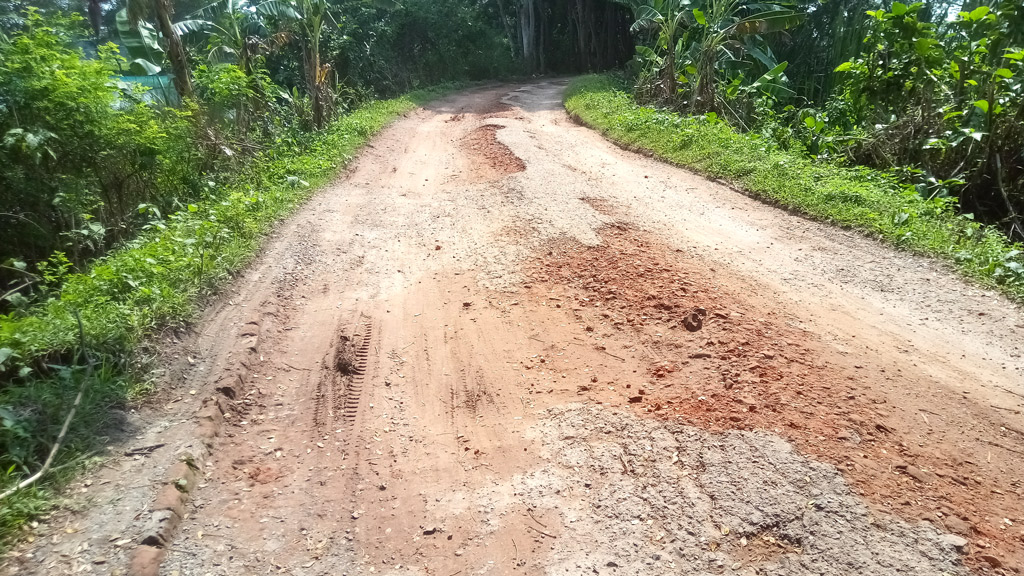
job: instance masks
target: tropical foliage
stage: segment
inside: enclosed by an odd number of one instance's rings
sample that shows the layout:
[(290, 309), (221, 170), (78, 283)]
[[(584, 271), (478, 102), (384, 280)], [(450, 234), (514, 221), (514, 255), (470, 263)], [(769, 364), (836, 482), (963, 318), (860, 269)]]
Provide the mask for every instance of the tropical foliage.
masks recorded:
[(927, 199), (939, 199), (982, 221), (998, 224), (1011, 238), (1024, 239), (1021, 216), (1024, 206), (1024, 4), (1010, 0), (953, 4), (948, 1), (910, 3), (861, 0), (846, 2), (717, 0), (616, 0), (629, 6), (634, 16), (632, 30), (638, 43), (631, 67), (636, 98), (693, 114), (706, 114), (765, 137), (770, 144), (824, 161), (865, 165), (891, 171)]

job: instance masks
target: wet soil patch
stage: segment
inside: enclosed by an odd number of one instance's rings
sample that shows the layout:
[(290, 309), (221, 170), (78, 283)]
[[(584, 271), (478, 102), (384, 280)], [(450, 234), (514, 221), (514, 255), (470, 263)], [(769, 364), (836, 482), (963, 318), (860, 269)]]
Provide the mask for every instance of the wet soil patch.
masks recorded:
[[(894, 372), (865, 358), (852, 357), (802, 328), (798, 310), (786, 310), (761, 295), (760, 288), (716, 269), (716, 264), (661, 244), (649, 235), (618, 225), (602, 230), (602, 244), (592, 247), (571, 243), (556, 245), (529, 272), (539, 292), (568, 287), (570, 295), (559, 305), (570, 309), (587, 332), (645, 354), (646, 380), (641, 389), (629, 389), (629, 402), (638, 413), (712, 430), (768, 430), (793, 442), (802, 452), (839, 467), (856, 492), (878, 508), (913, 521), (924, 519), (943, 531), (963, 535), (968, 564), (980, 571), (1010, 570), (1021, 559), (1024, 542), (1021, 474), (1010, 469), (992, 474), (979, 473), (978, 464), (995, 453), (991, 440), (1014, 449), (1021, 442), (993, 423), (990, 438), (965, 439), (959, 418), (972, 418), (966, 414), (924, 414), (921, 407), (910, 405), (880, 382), (926, 388), (931, 385), (926, 373), (904, 368)], [(927, 432), (945, 441), (923, 442), (918, 432), (927, 417)]]
[(477, 112), (485, 118), (498, 118), (511, 117), (515, 116), (515, 108), (499, 99), (497, 99), (490, 102)]

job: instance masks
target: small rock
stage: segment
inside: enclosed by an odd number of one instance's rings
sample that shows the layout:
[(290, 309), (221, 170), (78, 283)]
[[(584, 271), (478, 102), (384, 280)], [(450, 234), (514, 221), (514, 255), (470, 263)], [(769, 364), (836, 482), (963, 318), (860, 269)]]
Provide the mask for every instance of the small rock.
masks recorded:
[(352, 519), (357, 519), (360, 517), (360, 513), (358, 511), (352, 513), (351, 516)]
[(952, 534), (948, 534), (941, 537), (941, 541), (954, 547), (960, 550), (967, 546), (968, 540), (960, 536)]
[(610, 561), (606, 563), (606, 567), (610, 567), (615, 568), (619, 567), (619, 566), (616, 562), (612, 561)]
[(464, 553), (464, 551), (460, 549), (459, 549), (454, 552), (455, 556), (462, 556)]
[(638, 395), (636, 396), (632, 396), (628, 398), (629, 403), (638, 403), (642, 402), (643, 398), (643, 396)]
[(100, 556), (93, 559), (93, 564), (101, 565), (106, 563), (107, 559), (104, 557)]
[(955, 516), (949, 516), (943, 519), (943, 523), (947, 529), (956, 534), (964, 535), (965, 536), (970, 535), (971, 531), (971, 524)]
[(999, 559), (994, 556), (990, 555), (979, 555), (978, 558), (988, 564), (994, 569), (999, 569), (1003, 567), (1002, 563)]
[(930, 484), (935, 482), (939, 479), (934, 473), (920, 469), (914, 466), (907, 466), (906, 471), (907, 475), (924, 484)]

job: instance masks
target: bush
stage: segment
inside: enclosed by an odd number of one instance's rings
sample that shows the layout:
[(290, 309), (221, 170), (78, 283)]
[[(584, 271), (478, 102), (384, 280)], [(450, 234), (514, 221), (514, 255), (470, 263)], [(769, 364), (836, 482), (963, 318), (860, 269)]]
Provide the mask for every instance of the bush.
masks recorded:
[(191, 110), (157, 109), (140, 101), (110, 74), (123, 61), (113, 43), (99, 46), (99, 59), (88, 60), (71, 43), (71, 35), (82, 19), (75, 17), (51, 17), (46, 21), (34, 10), (28, 11), (26, 27), (0, 46), (0, 165), (0, 204), (4, 226), (0, 226), (0, 262), (16, 257), (39, 262), (56, 250), (64, 250), (75, 266), (134, 234), (140, 221), (139, 205), (151, 205), (166, 213), (179, 203), (194, 200), (202, 196), (201, 176), (207, 160), (192, 142)]

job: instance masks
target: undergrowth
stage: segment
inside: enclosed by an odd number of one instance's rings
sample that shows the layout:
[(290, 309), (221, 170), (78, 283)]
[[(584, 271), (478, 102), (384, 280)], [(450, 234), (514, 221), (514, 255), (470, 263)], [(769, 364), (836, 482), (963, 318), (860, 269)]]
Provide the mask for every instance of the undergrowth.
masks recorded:
[(191, 204), (169, 217), (152, 221), (142, 234), (92, 264), (85, 273), (63, 276), (61, 290), (47, 301), (0, 318), (0, 435), (0, 493), (35, 472), (51, 448), (86, 370), (77, 364), (79, 334), (74, 313), (80, 314), (84, 327), (84, 341), (95, 364), (90, 385), (54, 468), (44, 480), (0, 502), (0, 543), (8, 542), (27, 521), (51, 508), (62, 485), (101, 449), (115, 414), (148, 387), (146, 369), (136, 353), (140, 344), (160, 328), (188, 321), (204, 298), (250, 261), (273, 224), (303, 202), (318, 186), (328, 181), (370, 137), (396, 118), (447, 90), (440, 87), (370, 104), (342, 118), (323, 131), (308, 136), (306, 143), (282, 142), (264, 152), (203, 203)]
[(865, 168), (840, 166), (779, 149), (756, 135), (738, 133), (725, 122), (704, 116), (684, 116), (677, 113), (638, 105), (613, 77), (606, 75), (589, 75), (574, 80), (566, 91), (565, 106), (569, 113), (621, 145), (652, 153), (661, 159), (734, 184), (754, 196), (825, 221), (860, 230), (914, 252), (937, 256), (954, 263), (961, 272), (987, 286), (997, 287), (1013, 300), (1024, 303), (1024, 245), (1011, 243), (1001, 232), (955, 212), (954, 199), (924, 199), (915, 189), (882, 172)]

